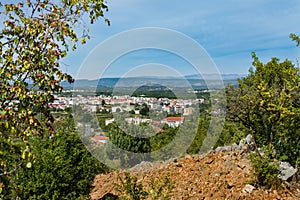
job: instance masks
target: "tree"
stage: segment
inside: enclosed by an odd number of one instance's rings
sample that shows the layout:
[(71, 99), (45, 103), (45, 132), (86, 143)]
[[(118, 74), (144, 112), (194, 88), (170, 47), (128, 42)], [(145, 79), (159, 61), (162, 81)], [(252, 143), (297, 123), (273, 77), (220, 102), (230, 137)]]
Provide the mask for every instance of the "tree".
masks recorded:
[(299, 149), (299, 140), (300, 134), (298, 122), (300, 115), (300, 97), (299, 99), (300, 81), (299, 71), (288, 59), (280, 63), (278, 58), (272, 58), (271, 61), (265, 64), (260, 61), (257, 56), (253, 52), (253, 65), (256, 69), (250, 69), (248, 76), (240, 80), (237, 89), (229, 85), (226, 90), (228, 100), (227, 119), (240, 122), (253, 134), (256, 142), (259, 146), (270, 145), (272, 149), (276, 150), (276, 157), (290, 162), (294, 165), (300, 154)]
[(295, 34), (290, 34), (290, 38), (294, 41), (296, 41), (297, 44), (296, 44), (299, 48), (300, 46), (300, 37)]
[(82, 199), (82, 197), (88, 197), (91, 187), (91, 183), (97, 174), (106, 172), (108, 169), (89, 153), (89, 152), (83, 144), (78, 133), (74, 132), (74, 125), (72, 130), (60, 127), (55, 136), (50, 137), (47, 135), (43, 138), (36, 136), (31, 140), (32, 146), (32, 151), (35, 156), (35, 160), (30, 168), (25, 167), (21, 168), (15, 172), (9, 181), (3, 191), (3, 199)]
[[(114, 122), (108, 132), (109, 136), (109, 139), (111, 143), (124, 151), (123, 153), (117, 152), (112, 148), (111, 149), (110, 143), (107, 144), (105, 146), (106, 153), (110, 159), (115, 159), (120, 160), (120, 167), (131, 167), (139, 163), (144, 160), (148, 160), (150, 159), (147, 154), (142, 154), (145, 153), (151, 152), (151, 146), (150, 139), (145, 136), (154, 132), (153, 128), (148, 126), (130, 124), (129, 126), (125, 121), (126, 126), (122, 126), (121, 124)], [(133, 153), (139, 153), (134, 155)]]
[(102, 107), (104, 107), (106, 104), (105, 100), (103, 98), (101, 102)]
[[(81, 20), (84, 15), (88, 15), (90, 23), (94, 23), (97, 19), (104, 17), (104, 11), (107, 11), (107, 7), (102, 0), (76, 0), (72, 1), (68, 0), (55, 1), (43, 0), (27, 0), (26, 3), (21, 2), (2, 5), (0, 2), (0, 13), (4, 19), (3, 23), (4, 27), (0, 32), (0, 146), (0, 183), (1, 177), (10, 173), (18, 167), (22, 165), (25, 157), (31, 156), (29, 139), (35, 135), (42, 135), (46, 133), (54, 134), (54, 130), (52, 126), (54, 119), (50, 111), (49, 103), (54, 102), (53, 93), (62, 91), (60, 84), (63, 81), (73, 82), (72, 76), (62, 72), (60, 68), (60, 60), (65, 57), (70, 49), (75, 50), (78, 43), (84, 44), (89, 37), (88, 30), (84, 29), (81, 37), (75, 32), (75, 28), (82, 24)], [(2, 149), (10, 151), (11, 155), (3, 154)], [(109, 20), (104, 19), (109, 24)]]
[(142, 106), (142, 108), (141, 108), (139, 113), (144, 116), (148, 116), (149, 114), (150, 109), (149, 108), (147, 105), (147, 104), (144, 103)]

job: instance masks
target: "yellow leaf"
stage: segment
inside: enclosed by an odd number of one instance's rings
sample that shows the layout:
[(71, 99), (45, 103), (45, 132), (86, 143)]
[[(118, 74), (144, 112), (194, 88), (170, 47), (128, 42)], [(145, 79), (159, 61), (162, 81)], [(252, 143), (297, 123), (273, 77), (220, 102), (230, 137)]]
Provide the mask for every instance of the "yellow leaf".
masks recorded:
[(21, 157), (23, 159), (27, 158), (26, 157), (26, 155), (25, 151), (23, 151)]

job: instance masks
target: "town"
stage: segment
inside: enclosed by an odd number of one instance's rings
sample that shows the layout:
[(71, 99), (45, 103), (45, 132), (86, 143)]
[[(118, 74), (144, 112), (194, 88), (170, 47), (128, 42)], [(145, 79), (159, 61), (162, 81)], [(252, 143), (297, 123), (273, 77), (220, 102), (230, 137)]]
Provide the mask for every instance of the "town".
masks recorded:
[[(164, 132), (158, 125), (167, 125), (170, 127), (175, 128), (183, 124), (186, 116), (194, 114), (197, 110), (199, 104), (209, 103), (209, 101), (203, 98), (195, 99), (176, 99), (162, 98), (146, 97), (142, 95), (138, 97), (128, 96), (130, 95), (118, 96), (107, 96), (103, 95), (95, 96), (86, 96), (77, 94), (79, 95), (64, 95), (60, 96), (56, 95), (54, 97), (55, 99), (53, 103), (48, 103), (54, 113), (60, 113), (75, 107), (79, 108), (81, 113), (86, 114), (97, 113), (97, 116), (104, 116), (105, 126), (107, 126), (115, 121), (115, 116), (127, 113), (125, 120), (128, 124), (138, 125), (142, 123), (147, 123), (152, 125), (154, 129), (160, 132)], [(108, 138), (104, 135), (102, 131), (97, 131), (97, 126), (83, 123), (81, 121), (77, 121), (77, 127), (85, 127), (85, 136), (91, 136), (92, 134), (91, 140), (100, 144), (104, 144)], [(153, 116), (161, 115), (157, 118), (153, 117)]]

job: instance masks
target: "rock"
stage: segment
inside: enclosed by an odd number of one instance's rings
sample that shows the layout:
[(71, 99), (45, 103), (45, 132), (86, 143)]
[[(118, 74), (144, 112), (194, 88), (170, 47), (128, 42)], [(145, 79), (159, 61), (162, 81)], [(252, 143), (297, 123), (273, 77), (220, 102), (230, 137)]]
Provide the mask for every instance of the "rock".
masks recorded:
[(247, 144), (251, 144), (252, 140), (252, 136), (253, 135), (249, 134), (247, 135), (245, 140)]
[(242, 192), (244, 193), (248, 193), (251, 194), (255, 188), (255, 187), (249, 184), (248, 184), (243, 188)]
[(175, 162), (175, 166), (178, 167), (182, 167), (182, 164), (177, 162), (176, 164)]
[(223, 151), (223, 147), (218, 147), (214, 150), (217, 152)]
[(238, 150), (238, 146), (239, 147), (236, 143), (234, 143), (231, 145), (231, 149), (234, 150)]
[(232, 149), (232, 147), (230, 146), (226, 146), (224, 147), (225, 151), (231, 151)]
[(238, 150), (243, 150), (245, 147), (245, 139), (241, 139), (243, 140), (240, 140), (238, 147)]
[(280, 173), (279, 173), (278, 177), (282, 180), (286, 181), (290, 179), (295, 173), (296, 175), (297, 170), (298, 169), (296, 169), (287, 162), (280, 162), (279, 167), (279, 169), (278, 169)]
[(239, 144), (238, 146), (238, 150), (242, 150), (244, 148), (244, 144)]
[(231, 149), (231, 146), (225, 146), (223, 147), (218, 147), (214, 150), (217, 152), (224, 151), (231, 151), (232, 147)]

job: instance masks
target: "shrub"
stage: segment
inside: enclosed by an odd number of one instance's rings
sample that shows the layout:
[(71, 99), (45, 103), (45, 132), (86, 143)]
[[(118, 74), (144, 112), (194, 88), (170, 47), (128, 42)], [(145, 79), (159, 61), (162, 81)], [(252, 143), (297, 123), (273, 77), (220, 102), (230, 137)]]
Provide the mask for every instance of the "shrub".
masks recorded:
[(272, 147), (267, 147), (264, 152), (260, 154), (259, 152), (252, 152), (250, 155), (250, 159), (252, 163), (252, 165), (255, 171), (256, 181), (259, 185), (262, 185), (267, 187), (276, 186), (277, 186), (279, 181), (278, 174), (278, 168), (279, 166), (275, 159), (273, 159)]
[(173, 187), (173, 185), (169, 177), (167, 176), (156, 181), (152, 178), (151, 180), (148, 187), (147, 187), (141, 183), (138, 183), (137, 177), (136, 176), (132, 176), (128, 173), (125, 173), (125, 177), (124, 181), (120, 176), (119, 179), (121, 183), (122, 184), (116, 184), (116, 188), (119, 193), (121, 197), (121, 199), (131, 200), (150, 199), (154, 199), (152, 200), (161, 199), (169, 199), (169, 194)]
[(90, 184), (98, 173), (107, 171), (107, 168), (100, 164), (88, 151), (83, 144), (78, 134), (71, 131), (58, 131), (56, 136), (40, 138), (36, 136), (31, 142), (33, 148), (32, 151), (36, 157), (32, 163), (32, 166), (25, 166), (16, 171), (12, 177), (8, 185), (4, 188), (6, 191), (5, 199), (53, 199), (51, 200), (58, 199), (82, 199), (88, 196), (91, 188)]

